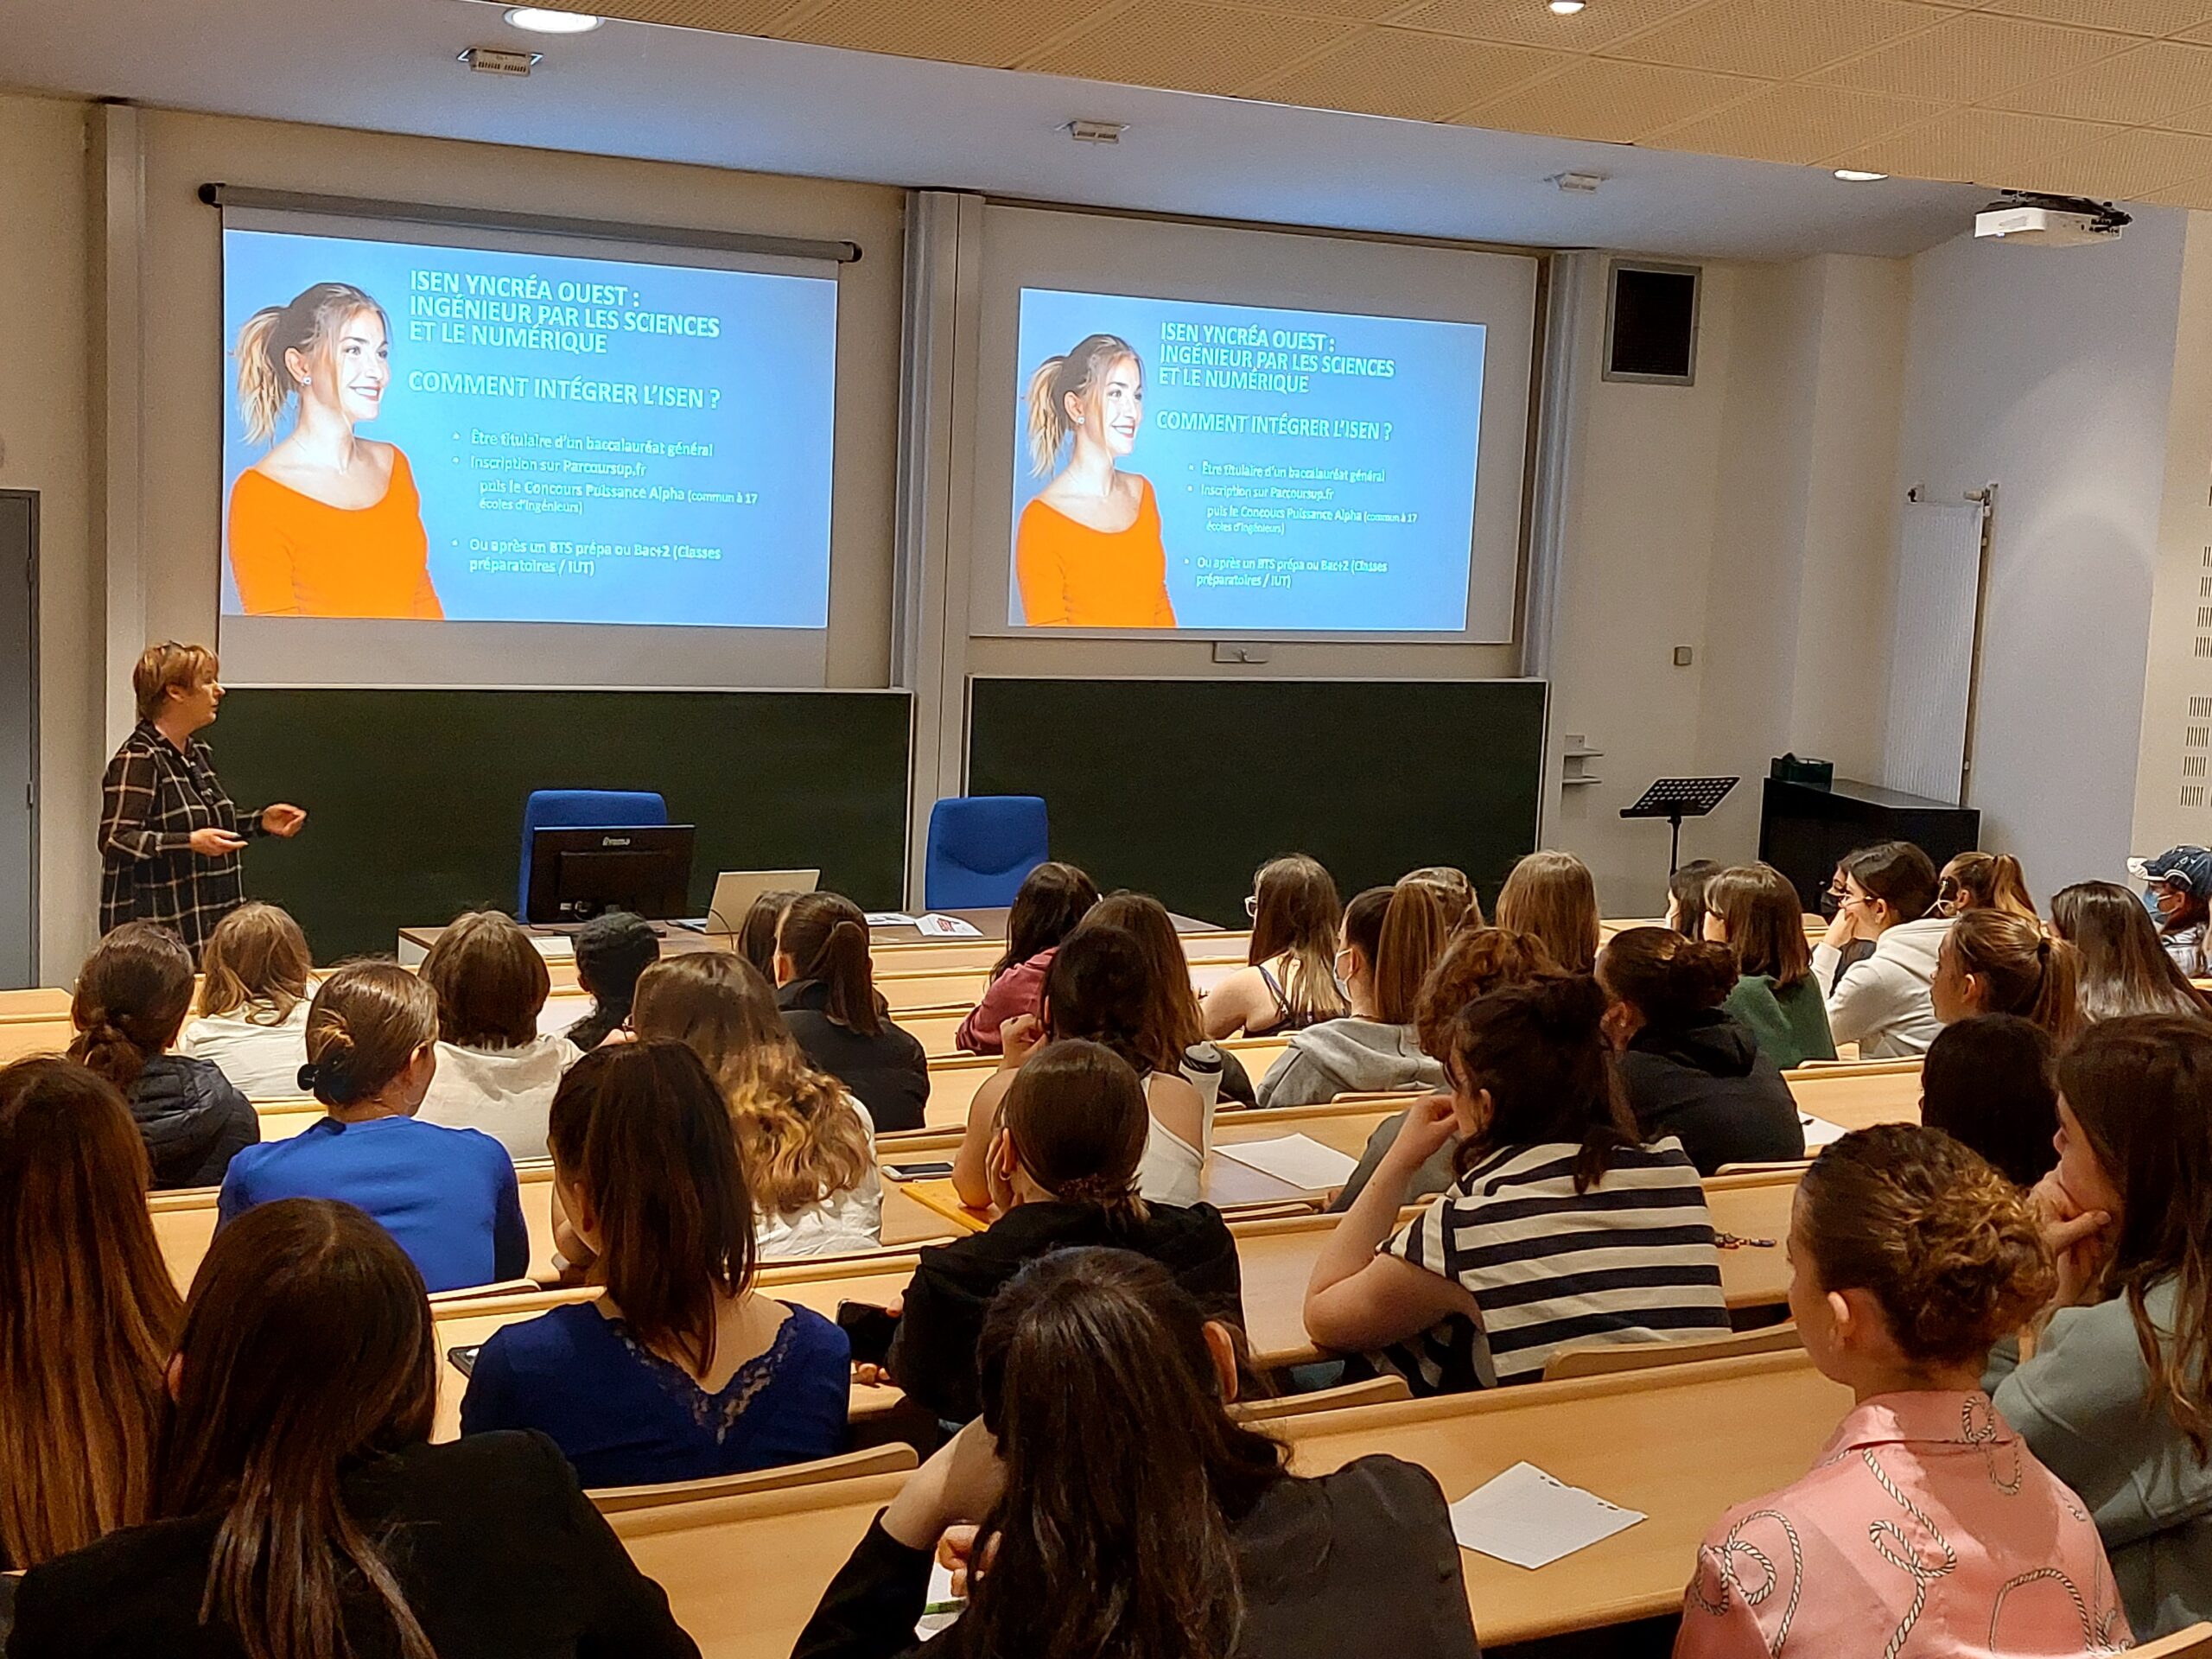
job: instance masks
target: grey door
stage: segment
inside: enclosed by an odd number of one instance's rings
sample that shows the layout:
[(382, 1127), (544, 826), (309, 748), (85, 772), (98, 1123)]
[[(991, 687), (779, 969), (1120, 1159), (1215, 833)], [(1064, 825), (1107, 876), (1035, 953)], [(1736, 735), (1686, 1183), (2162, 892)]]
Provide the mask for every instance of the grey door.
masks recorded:
[(37, 741), (36, 575), (37, 496), (30, 492), (0, 491), (0, 988), (36, 984)]

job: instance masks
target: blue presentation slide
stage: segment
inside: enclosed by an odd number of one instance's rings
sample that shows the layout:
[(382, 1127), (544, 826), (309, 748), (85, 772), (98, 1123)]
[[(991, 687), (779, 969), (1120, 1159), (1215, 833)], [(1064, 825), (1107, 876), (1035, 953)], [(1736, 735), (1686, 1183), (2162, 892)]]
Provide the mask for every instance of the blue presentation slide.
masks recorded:
[(1465, 628), (1486, 332), (1477, 324), (1026, 289), (1020, 294), (1010, 625), (1099, 630), (1148, 628), (1268, 632), (1456, 632)]
[(827, 626), (836, 297), (835, 279), (227, 228), (224, 235), (225, 613), (816, 629)]

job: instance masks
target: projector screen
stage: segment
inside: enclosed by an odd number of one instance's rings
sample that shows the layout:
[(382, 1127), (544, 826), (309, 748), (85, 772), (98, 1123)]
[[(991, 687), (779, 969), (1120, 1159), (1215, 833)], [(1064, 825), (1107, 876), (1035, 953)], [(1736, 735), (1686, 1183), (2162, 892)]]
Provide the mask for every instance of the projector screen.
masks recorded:
[(1173, 628), (1284, 632), (1457, 632), (1465, 628), (1486, 332), (1480, 324), (1023, 289), (1020, 302), (1010, 625), (1086, 629)]
[[(539, 677), (499, 666), (554, 653), (564, 683), (818, 683), (828, 619), (836, 309), (835, 270), (731, 269), (680, 249), (653, 257), (613, 257), (589, 241), (527, 248), (495, 232), (461, 243), (418, 227), (261, 226), (226, 213), (224, 237), (223, 645), (226, 674), (239, 680), (483, 683)], [(760, 631), (766, 644), (738, 668), (737, 631)]]

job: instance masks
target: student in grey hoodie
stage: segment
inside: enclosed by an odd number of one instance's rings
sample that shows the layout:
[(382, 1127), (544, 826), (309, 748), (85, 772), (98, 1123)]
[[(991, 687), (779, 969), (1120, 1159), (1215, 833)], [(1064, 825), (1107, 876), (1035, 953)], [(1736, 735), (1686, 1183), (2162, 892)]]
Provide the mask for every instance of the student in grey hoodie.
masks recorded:
[(1256, 1103), (1262, 1108), (1321, 1103), (1345, 1093), (1446, 1086), (1442, 1066), (1421, 1051), (1414, 1027), (1415, 1005), (1423, 981), (1442, 952), (1452, 924), (1440, 889), (1427, 881), (1403, 880), (1393, 887), (1373, 887), (1357, 895), (1345, 908), (1336, 964), (1351, 1012), (1297, 1033), (1261, 1084)]
[(2079, 1494), (2099, 1526), (2134, 1636), (2147, 1642), (2212, 1616), (2212, 1024), (2187, 1014), (2121, 1015), (2091, 1026), (2058, 1060), (2058, 1167), (2033, 1191), (2059, 1266), (2059, 1290), (2031, 1358), (2013, 1367), (1995, 1363), (1987, 1379), (1997, 1411), (2054, 1475)]
[[(1942, 941), (1952, 923), (1936, 910), (1937, 872), (1925, 852), (1910, 842), (1889, 841), (1854, 851), (1841, 862), (1842, 895), (1836, 916), (1812, 957), (1819, 982), (1831, 986), (1826, 1004), (1834, 1044), (1857, 1043), (1862, 1059), (1923, 1056), (1942, 1027), (1934, 1011), (1930, 989)], [(1847, 945), (1871, 940), (1872, 953), (1836, 974)]]

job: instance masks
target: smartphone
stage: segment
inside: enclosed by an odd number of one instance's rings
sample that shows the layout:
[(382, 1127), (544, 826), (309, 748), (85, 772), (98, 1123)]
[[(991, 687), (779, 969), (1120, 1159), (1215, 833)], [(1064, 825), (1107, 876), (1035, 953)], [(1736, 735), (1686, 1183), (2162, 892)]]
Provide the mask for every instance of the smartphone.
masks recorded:
[(480, 1344), (448, 1348), (446, 1357), (449, 1363), (465, 1377), (472, 1376), (474, 1365), (480, 1350)]
[(840, 1301), (836, 1313), (836, 1324), (848, 1334), (854, 1362), (880, 1365), (885, 1360), (899, 1321), (882, 1306), (850, 1301)]
[(946, 1179), (953, 1173), (953, 1164), (950, 1161), (929, 1161), (886, 1166), (884, 1173), (892, 1179), (899, 1181), (911, 1181)]

